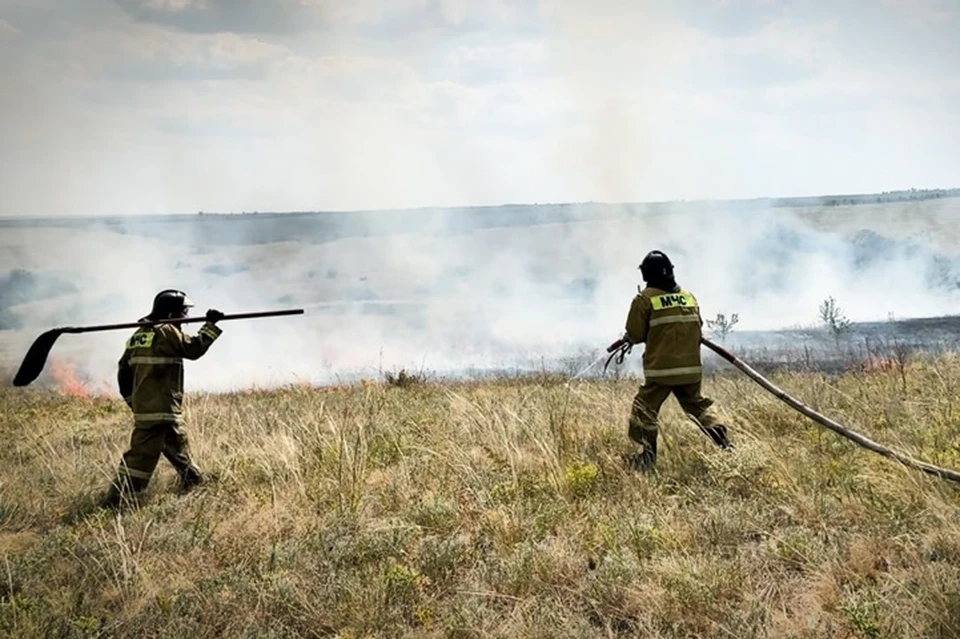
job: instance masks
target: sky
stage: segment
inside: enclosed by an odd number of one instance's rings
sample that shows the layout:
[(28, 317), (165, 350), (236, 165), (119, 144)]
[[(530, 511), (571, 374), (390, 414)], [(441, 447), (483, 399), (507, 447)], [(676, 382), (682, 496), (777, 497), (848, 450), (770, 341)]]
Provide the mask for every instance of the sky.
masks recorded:
[(960, 186), (960, 0), (670, 0), (518, 0), (273, 0), (0, 0), (0, 216), (120, 215), (256, 211), (324, 210), (597, 201), (609, 202), (809, 195)]

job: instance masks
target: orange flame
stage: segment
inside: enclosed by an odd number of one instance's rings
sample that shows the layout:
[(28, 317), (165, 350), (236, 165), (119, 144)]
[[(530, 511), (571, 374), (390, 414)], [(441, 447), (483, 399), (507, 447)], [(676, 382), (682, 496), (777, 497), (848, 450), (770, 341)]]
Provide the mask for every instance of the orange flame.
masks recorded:
[(64, 362), (59, 360), (55, 360), (50, 363), (50, 374), (57, 390), (60, 394), (72, 397), (88, 397), (90, 393), (86, 386), (78, 377), (71, 366)]
[(892, 371), (896, 369), (897, 365), (893, 359), (882, 357), (869, 357), (864, 366), (864, 373), (869, 374), (877, 374)]
[(52, 359), (49, 364), (49, 374), (55, 388), (59, 394), (70, 397), (87, 398), (107, 395), (109, 390), (104, 383), (96, 387), (88, 380), (83, 379), (78, 373), (75, 365), (64, 360)]

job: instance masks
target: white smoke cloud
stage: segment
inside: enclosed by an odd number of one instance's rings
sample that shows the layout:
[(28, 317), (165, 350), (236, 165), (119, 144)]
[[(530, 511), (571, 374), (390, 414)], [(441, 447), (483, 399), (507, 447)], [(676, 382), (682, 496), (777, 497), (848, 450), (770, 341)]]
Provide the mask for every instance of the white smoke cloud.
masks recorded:
[[(872, 50), (851, 48), (850, 9), (806, 8), (804, 18), (772, 4), (741, 22), (735, 12), (761, 10), (749, 3), (726, 3), (709, 22), (697, 22), (678, 5), (652, 2), (378, 3), (283, 2), (271, 7), (253, 2), (95, 2), (82, 13), (72, 3), (44, 0), (44, 12), (20, 0), (8, 19), (21, 33), (0, 29), (1, 79), (0, 215), (122, 214), (209, 211), (275, 211), (529, 202), (640, 201), (681, 198), (811, 194), (934, 185), (956, 174), (960, 86), (954, 72), (955, 40), (938, 27), (901, 36), (875, 65)], [(594, 215), (588, 205), (545, 209), (539, 224), (471, 229), (470, 217), (502, 216), (505, 225), (530, 212), (512, 208), (437, 216), (432, 224), (400, 230), (413, 211), (383, 212), (357, 224), (369, 237), (337, 237), (341, 222), (318, 232), (308, 218), (181, 218), (143, 233), (142, 220), (120, 219), (110, 227), (3, 227), (0, 276), (15, 268), (72, 281), (77, 293), (0, 309), (21, 318), (24, 329), (0, 332), (3, 352), (11, 367), (39, 331), (51, 325), (127, 321), (144, 316), (155, 291), (171, 286), (187, 290), (201, 306), (230, 312), (303, 305), (306, 317), (231, 323), (209, 356), (190, 366), (189, 385), (196, 390), (315, 380), (402, 366), (444, 371), (517, 366), (601, 348), (621, 333), (643, 253), (661, 247), (674, 257), (680, 282), (696, 293), (706, 314), (739, 312), (739, 331), (815, 323), (818, 303), (833, 294), (854, 320), (956, 313), (956, 289), (928, 282), (928, 258), (884, 247), (876, 261), (857, 266), (855, 246), (816, 224), (850, 233), (866, 228), (943, 251), (957, 251), (956, 200), (799, 213), (780, 208), (634, 215), (627, 205)], [(110, 384), (122, 337), (118, 333), (65, 337), (54, 352), (73, 357), (95, 379)], [(922, 38), (939, 66), (908, 53)], [(890, 14), (877, 15), (878, 28), (889, 29)]]
[[(573, 216), (571, 222), (465, 229), (499, 210), (453, 211), (419, 230), (395, 232), (370, 216), (356, 229), (367, 236), (333, 239), (342, 228), (332, 224), (325, 235), (316, 235), (308, 224), (323, 216), (193, 216), (149, 224), (160, 237), (144, 237), (143, 221), (119, 220), (107, 229), (14, 228), (4, 233), (1, 270), (17, 268), (63, 276), (78, 284), (78, 294), (11, 307), (26, 325), (5, 337), (6, 367), (11, 370), (36, 334), (53, 325), (133, 321), (147, 313), (154, 292), (169, 287), (185, 289), (198, 304), (195, 315), (215, 307), (227, 313), (305, 307), (305, 316), (224, 323), (224, 336), (203, 360), (188, 365), (190, 388), (215, 390), (294, 383), (327, 383), (402, 368), (449, 374), (485, 369), (533, 367), (542, 361), (555, 370), (563, 360), (599, 350), (621, 334), (627, 309), (640, 281), (637, 264), (648, 249), (665, 249), (676, 262), (678, 281), (698, 295), (706, 319), (720, 312), (740, 314), (739, 332), (816, 325), (818, 304), (832, 294), (853, 321), (936, 316), (960, 312), (960, 246), (951, 253), (953, 282), (930, 278), (930, 242), (911, 255), (889, 225), (886, 246), (881, 235), (860, 237), (868, 243), (858, 250), (854, 235), (815, 230), (810, 211), (777, 208), (632, 214), (627, 207), (608, 206), (599, 215), (584, 207), (544, 211), (546, 217)], [(63, 336), (55, 351), (110, 388), (125, 333)], [(862, 205), (947, 226), (959, 202), (956, 198), (936, 203)], [(835, 208), (821, 212), (840, 219), (856, 208)], [(503, 218), (508, 224), (532, 210), (516, 209)], [(267, 234), (283, 240), (264, 243)]]

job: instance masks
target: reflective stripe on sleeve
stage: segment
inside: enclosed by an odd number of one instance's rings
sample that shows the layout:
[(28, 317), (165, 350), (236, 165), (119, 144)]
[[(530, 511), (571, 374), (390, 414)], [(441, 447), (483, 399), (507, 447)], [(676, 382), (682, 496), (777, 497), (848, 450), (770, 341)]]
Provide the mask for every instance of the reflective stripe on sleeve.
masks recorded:
[(657, 317), (650, 320), (649, 325), (651, 327), (664, 324), (677, 323), (700, 323), (700, 317), (696, 315), (669, 315), (671, 316)]
[(130, 363), (134, 365), (140, 364), (151, 365), (163, 365), (182, 364), (182, 358), (176, 357), (146, 356), (134, 356), (130, 358)]

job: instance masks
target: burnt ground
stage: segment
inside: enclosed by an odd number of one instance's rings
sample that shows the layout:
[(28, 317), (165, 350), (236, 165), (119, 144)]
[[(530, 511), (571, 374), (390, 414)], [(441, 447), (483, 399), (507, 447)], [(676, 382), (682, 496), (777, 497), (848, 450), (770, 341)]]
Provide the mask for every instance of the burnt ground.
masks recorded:
[[(949, 316), (855, 323), (837, 339), (823, 328), (803, 328), (775, 331), (755, 331), (731, 332), (723, 343), (719, 338), (711, 337), (715, 342), (721, 343), (758, 371), (767, 373), (784, 370), (838, 373), (882, 364), (886, 361), (895, 361), (919, 354), (960, 353), (960, 315)], [(711, 352), (705, 354), (709, 369), (716, 370), (730, 367)]]

